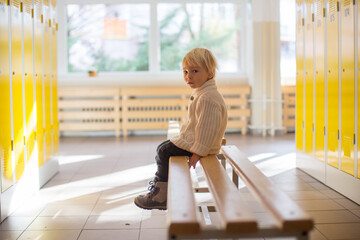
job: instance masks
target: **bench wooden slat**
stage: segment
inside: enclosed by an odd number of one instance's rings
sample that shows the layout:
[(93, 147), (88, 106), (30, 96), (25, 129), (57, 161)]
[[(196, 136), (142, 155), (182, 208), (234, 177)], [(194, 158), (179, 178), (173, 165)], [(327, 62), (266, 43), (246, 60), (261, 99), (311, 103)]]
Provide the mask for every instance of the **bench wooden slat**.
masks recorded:
[(258, 230), (257, 223), (256, 219), (246, 204), (242, 199), (239, 191), (231, 181), (224, 169), (220, 164), (218, 160), (215, 155), (210, 155), (200, 159), (201, 164), (204, 170), (209, 187), (212, 194), (215, 200), (216, 206), (219, 210), (219, 212), (224, 229), (228, 232), (254, 232)]
[(251, 191), (258, 195), (260, 200), (263, 204), (273, 215), (279, 228), (284, 231), (310, 231), (313, 227), (313, 222), (311, 218), (291, 199), (282, 191), (275, 186), (254, 164), (249, 161), (243, 153), (235, 146), (222, 146), (222, 152), (229, 161), (233, 168), (246, 184)]
[(168, 187), (168, 196), (167, 200), (168, 208), (168, 216), (169, 234), (195, 234), (200, 232), (200, 222), (198, 221), (196, 213), (197, 211), (190, 173), (186, 157), (182, 156), (178, 156), (174, 157), (170, 157)]

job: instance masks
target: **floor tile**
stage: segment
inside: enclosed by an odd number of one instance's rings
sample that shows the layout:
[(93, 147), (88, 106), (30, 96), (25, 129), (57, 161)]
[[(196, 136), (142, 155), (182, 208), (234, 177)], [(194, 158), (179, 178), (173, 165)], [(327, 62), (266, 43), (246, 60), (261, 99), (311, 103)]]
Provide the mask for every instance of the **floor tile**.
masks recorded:
[(324, 236), (330, 240), (335, 239), (354, 239), (358, 240), (360, 235), (360, 223), (343, 223), (341, 224), (320, 224), (316, 225), (316, 227)]
[(286, 192), (288, 196), (292, 198), (294, 200), (306, 200), (323, 199), (327, 199), (328, 197), (322, 193), (318, 191), (314, 190), (310, 191), (300, 191)]
[(51, 204), (44, 208), (44, 210), (38, 215), (42, 217), (49, 216), (53, 216), (57, 217), (66, 216), (89, 216), (93, 209), (94, 208), (94, 204), (88, 205), (90, 204), (75, 204), (71, 205), (67, 204), (66, 205), (54, 203), (55, 204)]
[(26, 231), (22, 234), (18, 240), (65, 240), (77, 240), (79, 235), (80, 235), (81, 230), (47, 230), (45, 231)]
[(87, 215), (86, 217), (37, 217), (34, 221), (29, 227), (28, 230), (46, 230), (51, 229), (49, 230), (70, 229), (82, 229), (84, 226), (87, 219)]
[(153, 239), (160, 240), (168, 240), (167, 229), (143, 229), (140, 231), (140, 235), (139, 240), (155, 240)]
[(21, 235), (22, 231), (14, 231), (0, 230), (0, 239), (3, 240), (14, 240), (19, 239), (17, 238)]
[(340, 210), (345, 209), (344, 207), (332, 200), (328, 199), (324, 200), (298, 200), (296, 201), (302, 209), (306, 211), (325, 210)]
[(135, 230), (131, 229), (133, 230), (83, 230), (78, 240), (115, 240), (113, 239), (120, 240), (138, 240), (139, 234), (139, 230)]
[(310, 240), (327, 240), (325, 236), (320, 232), (319, 233), (318, 229), (314, 228), (310, 233)]
[(136, 229), (140, 228), (141, 216), (90, 216), (85, 225), (84, 229)]
[(360, 210), (350, 210), (351, 212), (359, 217), (360, 217)]
[(0, 224), (0, 230), (8, 230), (12, 231), (17, 230), (19, 231), (24, 230), (34, 221), (35, 217), (15, 217), (11, 216), (7, 218), (2, 222)]
[(332, 189), (329, 189), (325, 190), (320, 190), (321, 193), (332, 199), (339, 198), (344, 198), (344, 196)]
[(315, 224), (330, 223), (360, 223), (360, 218), (355, 215), (349, 211), (347, 210), (336, 210), (334, 211), (308, 211), (309, 215), (314, 218)]
[(334, 201), (335, 201), (342, 206), (348, 209), (353, 210), (360, 210), (360, 205), (359, 205), (352, 201), (348, 199), (344, 198), (340, 199), (334, 199)]
[(141, 229), (147, 229), (151, 228), (155, 229), (162, 228), (166, 228), (167, 226), (167, 220), (166, 222), (167, 216), (165, 215), (158, 215), (146, 216), (146, 215), (142, 217), (141, 225)]

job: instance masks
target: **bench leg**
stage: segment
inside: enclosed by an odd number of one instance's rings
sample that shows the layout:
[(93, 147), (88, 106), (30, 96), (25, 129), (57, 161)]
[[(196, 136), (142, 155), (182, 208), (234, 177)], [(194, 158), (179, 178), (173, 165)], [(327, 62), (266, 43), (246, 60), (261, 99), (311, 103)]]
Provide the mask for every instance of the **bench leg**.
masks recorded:
[(233, 169), (232, 171), (232, 180), (236, 187), (238, 188), (239, 186), (239, 178), (235, 171)]

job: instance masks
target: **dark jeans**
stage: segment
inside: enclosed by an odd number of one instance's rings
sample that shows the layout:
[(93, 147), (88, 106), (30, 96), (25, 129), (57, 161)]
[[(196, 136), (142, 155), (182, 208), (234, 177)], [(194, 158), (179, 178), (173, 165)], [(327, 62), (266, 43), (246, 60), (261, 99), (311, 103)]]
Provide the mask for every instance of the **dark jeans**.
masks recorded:
[(169, 159), (172, 156), (188, 156), (188, 157), (192, 156), (192, 153), (177, 147), (170, 140), (166, 140), (158, 146), (157, 150), (157, 154), (155, 158), (156, 159), (157, 167), (157, 171), (155, 175), (155, 179), (156, 181), (167, 182), (168, 180)]

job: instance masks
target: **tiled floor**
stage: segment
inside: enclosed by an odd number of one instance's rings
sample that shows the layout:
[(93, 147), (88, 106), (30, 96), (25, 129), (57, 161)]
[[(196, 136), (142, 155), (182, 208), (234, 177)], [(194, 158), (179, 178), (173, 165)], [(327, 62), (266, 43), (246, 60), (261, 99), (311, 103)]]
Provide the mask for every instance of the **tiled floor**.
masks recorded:
[[(163, 140), (165, 136), (133, 136), (126, 140), (122, 138), (118, 139), (112, 137), (62, 138), (59, 152), (60, 172), (43, 187), (36, 196), (28, 200), (26, 205), (17, 210), (12, 216), (0, 224), (0, 240), (16, 239), (57, 240), (71, 240), (75, 239), (84, 240), (134, 240), (166, 240), (166, 211), (144, 211), (136, 207), (133, 203), (133, 198), (146, 190), (148, 181), (152, 178), (155, 171), (154, 156), (156, 146)], [(294, 136), (290, 135), (278, 137), (242, 136), (238, 134), (228, 134), (226, 138), (229, 145), (236, 145), (247, 154), (254, 163), (282, 189), (315, 219), (315, 228), (311, 233), (311, 240), (336, 239), (360, 239), (360, 206), (356, 204), (299, 170), (295, 169)], [(255, 202), (245, 190), (242, 192), (259, 219), (265, 223), (269, 219), (259, 205)]]

